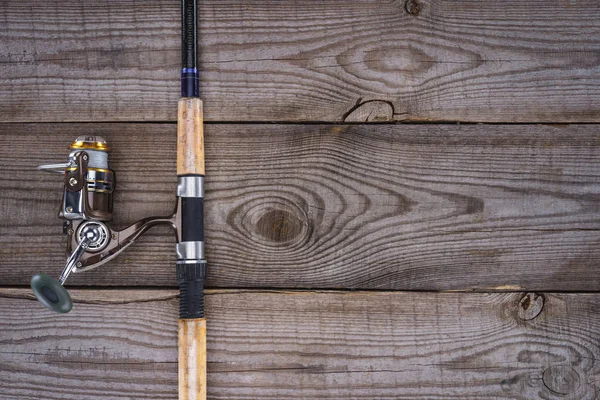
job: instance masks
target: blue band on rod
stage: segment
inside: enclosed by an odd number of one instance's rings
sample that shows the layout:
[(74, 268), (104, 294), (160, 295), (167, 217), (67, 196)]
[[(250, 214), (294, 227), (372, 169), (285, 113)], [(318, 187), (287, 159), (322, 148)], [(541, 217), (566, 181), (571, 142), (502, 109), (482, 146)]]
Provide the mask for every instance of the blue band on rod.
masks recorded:
[(181, 97), (199, 97), (199, 76), (197, 68), (183, 68), (181, 75)]

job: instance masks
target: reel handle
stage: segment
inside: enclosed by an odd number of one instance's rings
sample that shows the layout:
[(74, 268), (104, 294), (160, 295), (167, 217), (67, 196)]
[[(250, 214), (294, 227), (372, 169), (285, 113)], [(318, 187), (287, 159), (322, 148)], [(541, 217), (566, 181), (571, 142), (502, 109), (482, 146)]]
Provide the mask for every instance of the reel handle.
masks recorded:
[(70, 273), (74, 271), (81, 257), (85, 252), (94, 238), (95, 238), (94, 233), (90, 231), (88, 231), (76, 248), (67, 259), (65, 266), (59, 278), (59, 282), (62, 286), (66, 280), (70, 274)]
[(58, 313), (67, 313), (72, 309), (73, 305), (72, 300), (68, 292), (63, 285), (70, 274), (76, 267), (79, 260), (89, 246), (89, 245), (94, 238), (95, 232), (88, 231), (83, 238), (77, 247), (69, 257), (63, 270), (58, 280), (55, 279), (45, 274), (35, 274), (31, 280), (31, 287), (34, 294), (38, 300), (49, 309)]

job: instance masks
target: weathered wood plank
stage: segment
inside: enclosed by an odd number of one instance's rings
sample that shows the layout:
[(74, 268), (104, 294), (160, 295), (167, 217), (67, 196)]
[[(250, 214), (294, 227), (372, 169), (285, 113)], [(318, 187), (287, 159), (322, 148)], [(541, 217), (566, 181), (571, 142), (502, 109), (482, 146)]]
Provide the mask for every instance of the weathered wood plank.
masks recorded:
[[(307, 1), (254, 1), (225, 0), (200, 2), (200, 39), (202, 88), (207, 121), (269, 121), (414, 120), (600, 122), (600, 11), (596, 0), (569, 1), (555, 0), (458, 1), (418, 0), (422, 8), (417, 16), (407, 13), (404, 0)], [(19, 0), (0, 3), (0, 121), (109, 121), (175, 120), (178, 95), (179, 35), (179, 4), (169, 0), (107, 0), (53, 1)]]
[[(542, 310), (534, 319), (522, 320), (518, 309), (530, 308), (533, 303), (520, 303), (521, 294), (415, 293), (212, 291), (207, 294), (208, 332), (208, 397), (212, 399), (475, 399), (490, 398), (499, 399), (592, 400), (598, 398), (600, 377), (600, 296), (580, 294), (545, 294)], [(175, 291), (74, 291), (75, 305), (72, 314), (55, 316), (33, 301), (27, 291), (2, 289), (0, 294), (0, 396), (4, 399), (175, 399), (177, 383), (177, 300)]]
[[(206, 224), (210, 287), (372, 288), (391, 289), (478, 289), (599, 290), (600, 281), (600, 139), (596, 126), (368, 125), (207, 125), (207, 184)], [(112, 164), (117, 171), (116, 223), (121, 226), (148, 215), (164, 215), (172, 210), (175, 190), (176, 124), (4, 124), (0, 126), (0, 189), (0, 283), (26, 285), (32, 273), (43, 271), (58, 275), (64, 262), (64, 240), (56, 213), (60, 202), (62, 182), (56, 177), (35, 171), (37, 164), (63, 161), (69, 142), (86, 131), (104, 136), (113, 147)], [(174, 241), (166, 229), (156, 230), (108, 266), (70, 279), (70, 285), (174, 285)]]

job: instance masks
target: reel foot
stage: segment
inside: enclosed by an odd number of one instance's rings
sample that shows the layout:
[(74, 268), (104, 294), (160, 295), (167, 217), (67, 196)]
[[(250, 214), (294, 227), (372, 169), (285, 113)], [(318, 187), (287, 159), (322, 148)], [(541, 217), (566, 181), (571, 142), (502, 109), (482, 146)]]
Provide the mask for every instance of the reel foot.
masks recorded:
[(40, 273), (33, 276), (31, 280), (31, 287), (36, 298), (49, 309), (58, 313), (67, 313), (71, 310), (73, 305), (72, 300), (68, 292), (59, 281), (45, 274)]

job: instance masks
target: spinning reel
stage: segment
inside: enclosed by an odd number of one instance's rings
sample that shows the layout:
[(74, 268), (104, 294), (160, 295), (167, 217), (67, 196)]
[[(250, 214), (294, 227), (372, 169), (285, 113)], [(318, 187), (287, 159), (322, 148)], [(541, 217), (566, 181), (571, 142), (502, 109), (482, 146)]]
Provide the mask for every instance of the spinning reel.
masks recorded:
[(68, 313), (72, 307), (71, 297), (63, 285), (71, 273), (83, 272), (98, 267), (111, 260), (132, 243), (150, 227), (160, 224), (166, 224), (173, 228), (178, 239), (177, 251), (183, 250), (180, 245), (181, 240), (179, 211), (180, 199), (173, 214), (166, 217), (151, 217), (140, 220), (120, 231), (112, 229), (107, 223), (112, 220), (113, 196), (116, 184), (114, 171), (109, 168), (108, 163), (109, 146), (101, 136), (79, 136), (71, 146), (68, 162), (63, 164), (42, 165), (37, 169), (64, 175), (64, 188), (62, 202), (58, 216), (64, 220), (63, 233), (67, 235), (67, 261), (58, 280), (44, 274), (37, 274), (32, 277), (31, 286), (37, 299), (50, 309), (60, 313)]

